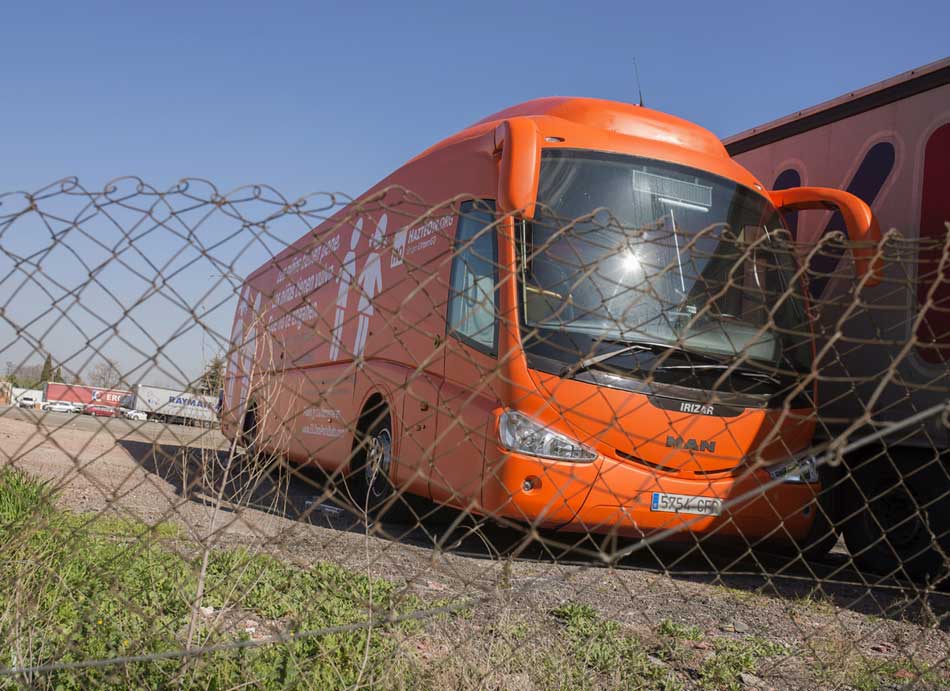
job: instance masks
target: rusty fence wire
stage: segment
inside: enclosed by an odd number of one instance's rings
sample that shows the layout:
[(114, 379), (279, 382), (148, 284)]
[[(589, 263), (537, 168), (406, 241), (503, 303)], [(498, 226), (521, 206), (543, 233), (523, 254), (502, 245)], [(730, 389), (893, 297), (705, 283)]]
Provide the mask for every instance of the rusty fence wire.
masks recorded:
[[(948, 420), (950, 416), (950, 238), (926, 242), (893, 228), (874, 246), (849, 244), (839, 232), (804, 246), (761, 207), (716, 209), (690, 188), (635, 188), (644, 198), (633, 215), (571, 203), (539, 208), (531, 219), (499, 213), (490, 199), (424, 200), (405, 188), (384, 188), (358, 200), (330, 193), (291, 199), (264, 185), (222, 193), (206, 180), (188, 179), (166, 190), (126, 177), (94, 191), (69, 178), (36, 192), (0, 194), (0, 498), (0, 688), (392, 688), (873, 689), (950, 687)], [(855, 256), (873, 257), (869, 274), (855, 269)]]

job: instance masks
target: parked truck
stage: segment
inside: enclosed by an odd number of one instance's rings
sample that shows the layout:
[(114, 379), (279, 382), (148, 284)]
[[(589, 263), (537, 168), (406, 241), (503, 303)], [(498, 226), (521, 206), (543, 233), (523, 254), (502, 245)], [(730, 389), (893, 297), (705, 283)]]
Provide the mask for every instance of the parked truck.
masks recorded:
[(44, 384), (42, 399), (43, 403), (62, 402), (74, 404), (81, 410), (85, 405), (99, 405), (118, 408), (122, 398), (130, 393), (126, 390), (56, 382), (48, 382)]
[(43, 390), (39, 389), (32, 389), (20, 387), (11, 387), (11, 403), (19, 407), (26, 408), (38, 408), (43, 400)]
[[(731, 156), (773, 189), (815, 185), (845, 188), (872, 206), (883, 230), (896, 229), (902, 235), (883, 246), (884, 278), (878, 286), (859, 285), (847, 259), (831, 243), (819, 252), (811, 251), (826, 233), (840, 226), (832, 211), (785, 215), (812, 273), (808, 287), (818, 326), (821, 377), (819, 434), (829, 440), (856, 439), (950, 400), (950, 238), (946, 224), (950, 219), (950, 62), (947, 58), (728, 138), (724, 142)], [(881, 443), (844, 458), (837, 485), (840, 526), (855, 560), (866, 569), (935, 578), (946, 573), (950, 548), (950, 482), (948, 478), (948, 430), (944, 416), (934, 414), (918, 425), (884, 437)]]
[(136, 385), (130, 393), (122, 399), (121, 406), (126, 409), (143, 411), (148, 419), (173, 424), (212, 426), (218, 424), (218, 397), (162, 387), (146, 385)]

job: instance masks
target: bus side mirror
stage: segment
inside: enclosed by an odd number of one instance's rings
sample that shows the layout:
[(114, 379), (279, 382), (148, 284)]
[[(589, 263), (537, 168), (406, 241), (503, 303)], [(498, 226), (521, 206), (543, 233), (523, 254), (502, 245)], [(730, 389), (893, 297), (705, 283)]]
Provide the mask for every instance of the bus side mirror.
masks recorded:
[(851, 242), (876, 245), (852, 248), (857, 273), (860, 278), (870, 274), (865, 285), (872, 286), (880, 284), (884, 264), (880, 258), (874, 261), (876, 246), (881, 241), (881, 236), (878, 222), (871, 209), (864, 201), (852, 194), (841, 190), (819, 187), (798, 187), (789, 189), (770, 191), (770, 196), (774, 206), (781, 211), (785, 210), (830, 209), (840, 211), (844, 219), (848, 237)]
[(540, 160), (539, 134), (535, 121), (525, 117), (515, 117), (504, 121), (494, 129), (494, 152), (501, 155), (497, 195), (497, 207), (504, 213), (517, 213), (528, 220), (534, 216), (538, 187)]

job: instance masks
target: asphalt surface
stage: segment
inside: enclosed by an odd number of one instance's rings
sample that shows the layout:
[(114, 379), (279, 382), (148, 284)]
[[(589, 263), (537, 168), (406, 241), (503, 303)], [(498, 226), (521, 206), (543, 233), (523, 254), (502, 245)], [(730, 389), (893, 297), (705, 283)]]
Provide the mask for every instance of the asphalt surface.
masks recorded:
[(145, 440), (166, 444), (177, 443), (182, 446), (213, 448), (226, 448), (228, 443), (217, 428), (211, 429), (193, 426), (174, 425), (160, 422), (130, 420), (123, 417), (100, 417), (77, 413), (64, 413), (23, 408), (12, 406), (0, 406), (0, 418), (29, 422), (44, 430), (51, 431), (66, 429), (89, 433), (104, 433), (116, 440), (127, 439)]

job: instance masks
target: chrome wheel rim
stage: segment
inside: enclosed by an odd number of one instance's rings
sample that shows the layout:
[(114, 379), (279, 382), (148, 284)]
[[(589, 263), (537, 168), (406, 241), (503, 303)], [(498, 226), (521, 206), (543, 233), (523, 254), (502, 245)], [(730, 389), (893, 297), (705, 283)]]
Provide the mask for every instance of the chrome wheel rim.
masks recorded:
[(367, 456), (364, 471), (366, 486), (373, 497), (381, 497), (385, 492), (385, 481), (388, 480), (391, 461), (391, 453), (392, 441), (391, 434), (388, 429), (383, 429), (367, 441)]

